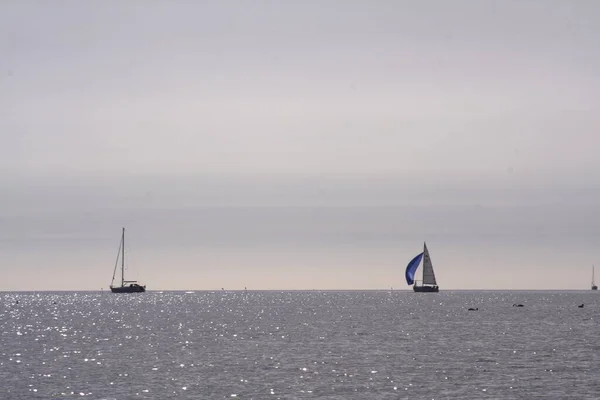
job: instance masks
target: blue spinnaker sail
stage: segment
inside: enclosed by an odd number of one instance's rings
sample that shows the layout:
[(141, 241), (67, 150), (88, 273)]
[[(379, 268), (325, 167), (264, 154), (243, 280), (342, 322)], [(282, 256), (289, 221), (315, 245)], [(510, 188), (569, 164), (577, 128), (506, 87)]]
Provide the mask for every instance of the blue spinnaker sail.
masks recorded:
[(417, 269), (420, 263), (424, 253), (422, 252), (411, 260), (407, 266), (406, 268), (405, 275), (406, 280), (408, 285), (412, 285), (414, 282), (414, 277)]

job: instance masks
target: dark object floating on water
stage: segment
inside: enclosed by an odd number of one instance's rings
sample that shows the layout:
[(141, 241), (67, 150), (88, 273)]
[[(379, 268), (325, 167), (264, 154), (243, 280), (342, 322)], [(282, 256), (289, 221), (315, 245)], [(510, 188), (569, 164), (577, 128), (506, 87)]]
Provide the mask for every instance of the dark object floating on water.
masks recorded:
[[(413, 285), (413, 292), (435, 293), (439, 292), (439, 287), (436, 280), (430, 256), (425, 242), (423, 251), (412, 259), (407, 266), (405, 272), (405, 278), (408, 285)], [(415, 280), (415, 274), (421, 262), (423, 258), (423, 266), (422, 270), (423, 276), (421, 285), (417, 285), (419, 281)]]
[[(142, 286), (137, 283), (137, 281), (131, 281), (125, 280), (124, 272), (125, 270), (125, 227), (122, 230), (122, 235), (118, 254), (114, 270), (113, 275), (112, 281), (110, 287), (112, 293), (138, 293), (146, 291), (146, 285)], [(121, 259), (121, 279), (120, 286), (115, 286), (115, 277), (117, 269), (119, 258)]]
[(584, 304), (582, 304), (577, 307), (579, 308), (584, 308)]
[(513, 307), (524, 307), (524, 305), (522, 304), (513, 304)]
[(469, 308), (468, 311), (478, 311), (478, 308)]

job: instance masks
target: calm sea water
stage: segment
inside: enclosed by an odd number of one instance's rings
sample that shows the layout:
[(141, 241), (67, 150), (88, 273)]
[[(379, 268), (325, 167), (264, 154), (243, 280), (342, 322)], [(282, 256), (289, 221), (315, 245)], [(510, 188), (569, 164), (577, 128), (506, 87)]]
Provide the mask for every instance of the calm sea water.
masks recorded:
[[(597, 399), (600, 395), (600, 292), (444, 292), (437, 294), (418, 294), (402, 291), (384, 292), (310, 292), (150, 292), (143, 294), (117, 294), (92, 292), (38, 293), (0, 293), (0, 399), (88, 398), (93, 399), (157, 399), (178, 398), (201, 399), (235, 398), (250, 399), (532, 399)], [(513, 307), (514, 302), (525, 304), (522, 308)]]

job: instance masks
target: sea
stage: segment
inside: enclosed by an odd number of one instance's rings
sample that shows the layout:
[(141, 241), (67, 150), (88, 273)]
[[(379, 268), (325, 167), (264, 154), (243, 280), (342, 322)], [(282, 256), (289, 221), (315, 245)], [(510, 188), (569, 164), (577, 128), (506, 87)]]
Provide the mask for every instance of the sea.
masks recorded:
[(149, 292), (138, 294), (114, 294), (107, 292), (0, 292), (0, 399), (238, 399), (600, 399), (600, 293), (589, 291), (442, 291), (438, 293), (414, 293), (404, 290), (374, 291), (225, 291)]

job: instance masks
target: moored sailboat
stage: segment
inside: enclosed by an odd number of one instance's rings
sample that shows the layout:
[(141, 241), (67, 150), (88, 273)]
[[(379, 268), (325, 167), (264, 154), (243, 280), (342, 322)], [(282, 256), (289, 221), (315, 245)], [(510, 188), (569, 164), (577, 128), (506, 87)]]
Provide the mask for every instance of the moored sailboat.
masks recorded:
[[(414, 257), (407, 266), (405, 272), (405, 277), (408, 285), (413, 285), (414, 292), (439, 292), (439, 287), (436, 280), (431, 259), (425, 242), (423, 252)], [(422, 276), (421, 285), (417, 285), (419, 281), (415, 280), (415, 274), (421, 262), (423, 260)]]
[(595, 284), (594, 273), (594, 265), (592, 268), (592, 279), (591, 290), (598, 290), (598, 286)]
[[(123, 228), (122, 233), (121, 240), (113, 274), (112, 281), (110, 287), (112, 293), (137, 293), (146, 291), (146, 285), (142, 286), (137, 283), (137, 281), (131, 281), (125, 280), (125, 274), (124, 276), (125, 266), (125, 228)], [(117, 267), (118, 267), (119, 259), (121, 260), (121, 273), (120, 286), (114, 286)]]

